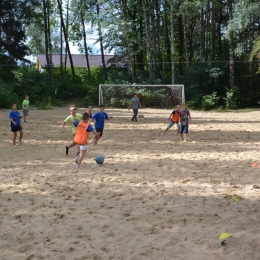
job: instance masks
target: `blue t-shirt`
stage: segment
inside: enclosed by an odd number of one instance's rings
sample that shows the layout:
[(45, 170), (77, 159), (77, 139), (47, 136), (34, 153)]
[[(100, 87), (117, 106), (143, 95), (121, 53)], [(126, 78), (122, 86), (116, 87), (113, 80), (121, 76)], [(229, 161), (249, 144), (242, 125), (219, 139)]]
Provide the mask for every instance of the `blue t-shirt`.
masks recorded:
[[(89, 125), (86, 131), (89, 132), (93, 132), (94, 130), (94, 128), (90, 125)], [(75, 123), (74, 121), (74, 126), (77, 127), (79, 123), (77, 120)]]
[(20, 127), (20, 117), (21, 119), (19, 112), (17, 111), (10, 111), (9, 118), (10, 119), (11, 119), (17, 124), (13, 124), (12, 120), (10, 126), (13, 127)]
[(98, 128), (103, 129), (104, 127), (105, 120), (109, 119), (108, 118), (108, 116), (106, 112), (100, 113), (101, 112), (97, 112), (93, 117), (93, 118), (96, 122), (95, 123), (95, 128)]

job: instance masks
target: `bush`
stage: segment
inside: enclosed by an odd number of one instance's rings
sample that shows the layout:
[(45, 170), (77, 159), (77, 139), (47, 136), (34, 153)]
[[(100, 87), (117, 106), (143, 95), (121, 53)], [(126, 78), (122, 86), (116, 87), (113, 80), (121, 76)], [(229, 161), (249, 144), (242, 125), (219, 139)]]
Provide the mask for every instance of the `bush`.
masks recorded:
[(19, 106), (20, 104), (19, 99), (17, 94), (13, 92), (14, 86), (15, 88), (15, 83), (11, 82), (7, 83), (0, 80), (0, 100), (1, 108), (10, 108), (13, 102), (17, 104), (17, 107), (21, 107)]
[(239, 106), (240, 96), (240, 92), (238, 86), (236, 86), (232, 89), (227, 90), (229, 89), (227, 89), (226, 94), (226, 98), (224, 98), (226, 105), (227, 108), (231, 109), (235, 109)]
[(207, 95), (203, 96), (202, 103), (202, 108), (206, 110), (209, 110), (217, 106), (218, 102), (220, 98), (220, 97), (217, 96), (217, 92), (213, 92), (211, 95)]

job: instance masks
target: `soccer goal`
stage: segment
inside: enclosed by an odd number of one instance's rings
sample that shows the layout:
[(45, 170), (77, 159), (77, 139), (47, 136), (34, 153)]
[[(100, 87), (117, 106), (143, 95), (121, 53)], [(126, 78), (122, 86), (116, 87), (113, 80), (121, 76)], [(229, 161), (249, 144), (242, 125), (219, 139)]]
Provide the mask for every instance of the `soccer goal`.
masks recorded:
[(172, 107), (185, 102), (185, 98), (184, 85), (135, 85), (103, 84), (99, 84), (99, 104), (103, 104), (108, 107), (123, 108), (128, 106), (132, 97), (134, 93), (136, 93), (143, 107), (158, 108), (172, 108)]

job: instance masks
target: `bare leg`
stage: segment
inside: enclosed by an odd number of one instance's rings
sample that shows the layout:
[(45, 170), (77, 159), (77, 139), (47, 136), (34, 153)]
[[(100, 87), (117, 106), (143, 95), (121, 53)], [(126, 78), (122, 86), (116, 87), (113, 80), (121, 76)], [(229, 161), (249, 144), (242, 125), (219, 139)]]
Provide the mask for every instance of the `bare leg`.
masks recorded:
[(76, 168), (79, 168), (81, 164), (85, 154), (87, 150), (80, 150), (80, 154), (78, 156), (78, 160)]
[(177, 136), (179, 133), (179, 127), (177, 125)]
[(26, 122), (26, 116), (24, 116), (24, 122)]
[(163, 137), (165, 135), (169, 128), (167, 127), (162, 135)]
[(20, 134), (19, 141), (20, 145), (22, 142), (23, 132), (24, 131), (20, 130)]
[(17, 132), (14, 132), (13, 141), (13, 145), (16, 145), (16, 142)]
[(184, 138), (182, 133), (181, 136), (182, 141), (184, 141)]
[(66, 146), (66, 156), (68, 153), (69, 149), (77, 145), (78, 144), (73, 141), (73, 143), (72, 143), (68, 146)]
[(186, 142), (187, 138), (187, 134), (184, 133), (183, 136), (183, 141)]
[(80, 147), (81, 146), (77, 145), (77, 153), (80, 153)]
[(95, 146), (100, 138), (101, 138), (100, 133), (98, 133), (98, 136), (94, 138), (92, 142), (93, 142), (93, 143)]

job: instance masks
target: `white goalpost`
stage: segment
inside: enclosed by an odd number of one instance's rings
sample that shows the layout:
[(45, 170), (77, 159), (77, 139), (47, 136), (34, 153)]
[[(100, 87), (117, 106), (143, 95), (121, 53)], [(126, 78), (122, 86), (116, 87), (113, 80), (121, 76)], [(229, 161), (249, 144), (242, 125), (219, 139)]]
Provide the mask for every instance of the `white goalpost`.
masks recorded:
[(108, 107), (112, 107), (123, 108), (128, 106), (131, 98), (132, 98), (134, 93), (136, 93), (143, 107), (158, 108), (171, 108), (178, 104), (185, 103), (185, 96), (184, 85), (135, 85), (113, 84), (99, 84), (99, 105), (103, 104)]

